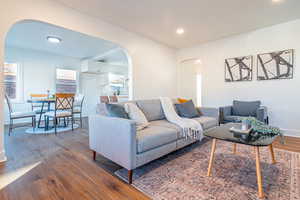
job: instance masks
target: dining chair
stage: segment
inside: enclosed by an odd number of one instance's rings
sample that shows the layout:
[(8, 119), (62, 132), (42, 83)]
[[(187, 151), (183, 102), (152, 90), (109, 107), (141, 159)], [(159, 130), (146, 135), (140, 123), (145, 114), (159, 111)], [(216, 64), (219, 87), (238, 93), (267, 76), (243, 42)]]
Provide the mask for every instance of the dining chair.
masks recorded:
[[(43, 103), (33, 103), (32, 101), (31, 105), (33, 113), (34, 111), (37, 114), (45, 113), (46, 111), (47, 110), (43, 111), (42, 112)], [(31, 100), (42, 99), (44, 99), (48, 97), (48, 95), (46, 94), (30, 94), (30, 96)]]
[(45, 130), (48, 130), (49, 128), (49, 121), (51, 117), (53, 119), (53, 123), (55, 130), (55, 134), (57, 134), (58, 119), (64, 118), (64, 122), (66, 127), (66, 118), (71, 118), (71, 122), (72, 130), (73, 131), (74, 118), (73, 114), (74, 102), (74, 94), (58, 93), (55, 96), (55, 104), (54, 111), (51, 111), (47, 112), (44, 114), (46, 126), (45, 125)]
[(109, 103), (109, 97), (107, 96), (100, 96), (100, 102), (103, 103)]
[(12, 106), (10, 98), (5, 93), (5, 98), (8, 106), (9, 112), (9, 117), (10, 121), (9, 126), (9, 135), (10, 137), (13, 127), (13, 120), (28, 118), (31, 118), (32, 122), (32, 126), (34, 130), (35, 129), (36, 123), (36, 113), (34, 112), (14, 112)]
[(118, 98), (115, 94), (114, 96), (109, 96), (109, 102), (118, 102)]
[(73, 113), (74, 115), (78, 115), (79, 114), (80, 125), (81, 129), (83, 127), (82, 123), (83, 125), (82, 120), (82, 109), (85, 96), (81, 94), (77, 94), (75, 97), (74, 102), (74, 106)]

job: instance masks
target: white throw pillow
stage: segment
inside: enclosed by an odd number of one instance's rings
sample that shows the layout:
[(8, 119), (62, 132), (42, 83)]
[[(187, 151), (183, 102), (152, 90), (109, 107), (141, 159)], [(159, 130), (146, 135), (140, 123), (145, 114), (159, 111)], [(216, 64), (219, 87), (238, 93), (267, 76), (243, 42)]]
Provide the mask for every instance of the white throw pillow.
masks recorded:
[(135, 121), (137, 125), (137, 130), (141, 130), (148, 126), (149, 124), (149, 123), (143, 112), (134, 104), (132, 103), (125, 103), (124, 107), (126, 112), (127, 112), (130, 119)]

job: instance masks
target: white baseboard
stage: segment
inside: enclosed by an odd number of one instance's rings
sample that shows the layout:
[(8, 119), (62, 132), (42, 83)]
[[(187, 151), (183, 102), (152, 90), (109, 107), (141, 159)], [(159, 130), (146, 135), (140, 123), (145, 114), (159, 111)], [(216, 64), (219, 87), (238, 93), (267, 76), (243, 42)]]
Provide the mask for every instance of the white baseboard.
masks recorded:
[(0, 163), (3, 162), (5, 162), (7, 159), (5, 155), (5, 151), (1, 151), (0, 154)]
[(299, 137), (300, 139), (300, 130), (292, 129), (281, 129), (283, 132), (284, 136)]

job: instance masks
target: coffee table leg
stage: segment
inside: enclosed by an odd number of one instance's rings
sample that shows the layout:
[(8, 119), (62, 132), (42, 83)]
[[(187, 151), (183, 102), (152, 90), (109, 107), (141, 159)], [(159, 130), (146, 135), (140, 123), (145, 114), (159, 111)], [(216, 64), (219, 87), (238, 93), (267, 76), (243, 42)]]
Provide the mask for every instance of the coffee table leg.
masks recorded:
[(233, 154), (236, 154), (237, 146), (237, 144), (235, 143), (233, 143)]
[(269, 147), (271, 155), (272, 160), (272, 164), (275, 164), (276, 162), (274, 152), (273, 145), (271, 144), (270, 143)]
[(261, 171), (260, 162), (260, 158), (259, 147), (257, 146), (255, 146), (256, 156), (256, 170), (257, 178), (258, 190), (258, 194), (259, 198), (263, 198), (264, 197), (263, 190), (262, 178)]
[(212, 144), (211, 153), (209, 163), (208, 169), (207, 176), (211, 176), (211, 171), (213, 163), (215, 150), (216, 146), (216, 140), (218, 139), (213, 139)]

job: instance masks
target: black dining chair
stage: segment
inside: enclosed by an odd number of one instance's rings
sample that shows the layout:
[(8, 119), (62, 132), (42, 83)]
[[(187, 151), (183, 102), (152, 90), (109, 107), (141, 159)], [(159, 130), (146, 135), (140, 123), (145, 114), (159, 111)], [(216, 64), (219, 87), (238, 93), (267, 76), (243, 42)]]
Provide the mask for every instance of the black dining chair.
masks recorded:
[[(45, 113), (46, 111), (47, 110), (42, 111), (43, 103), (37, 103), (31, 102), (32, 111), (36, 113), (37, 114)], [(40, 99), (44, 99), (48, 97), (48, 95), (46, 94), (30, 94), (30, 99), (33, 100)]]
[(46, 124), (45, 128), (46, 132), (49, 128), (49, 121), (52, 117), (55, 131), (55, 134), (57, 134), (57, 132), (58, 120), (62, 118), (64, 119), (65, 125), (66, 127), (66, 117), (67, 119), (71, 118), (71, 122), (72, 130), (73, 132), (74, 116), (73, 110), (74, 102), (74, 96), (76, 95), (72, 94), (58, 93), (55, 96), (55, 106), (54, 111), (47, 112), (44, 114), (45, 120), (45, 124)]

